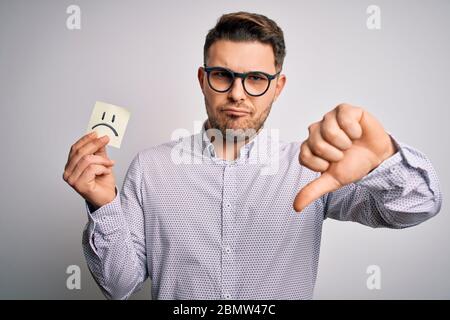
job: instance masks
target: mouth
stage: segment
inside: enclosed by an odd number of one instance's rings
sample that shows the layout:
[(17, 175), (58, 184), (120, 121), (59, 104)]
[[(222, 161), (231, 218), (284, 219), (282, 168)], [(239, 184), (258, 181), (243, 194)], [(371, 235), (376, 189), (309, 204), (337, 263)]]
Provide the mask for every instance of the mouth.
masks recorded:
[(95, 125), (91, 128), (93, 129), (99, 126), (105, 126), (111, 129), (116, 137), (118, 136), (118, 134), (116, 130), (111, 125), (103, 123), (100, 123)]
[(230, 116), (239, 117), (241, 117), (246, 116), (250, 114), (249, 112), (242, 109), (232, 108), (228, 108), (223, 110), (224, 113)]

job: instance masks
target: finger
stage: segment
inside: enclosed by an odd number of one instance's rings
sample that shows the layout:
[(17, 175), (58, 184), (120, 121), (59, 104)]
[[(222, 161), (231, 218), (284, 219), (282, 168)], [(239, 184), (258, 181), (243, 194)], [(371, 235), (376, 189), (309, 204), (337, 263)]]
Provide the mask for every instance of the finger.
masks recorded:
[(68, 177), (68, 181), (67, 182), (71, 185), (75, 183), (78, 179), (80, 176), (89, 165), (102, 165), (107, 167), (111, 167), (114, 165), (114, 161), (100, 156), (94, 155), (85, 155), (77, 164), (72, 174)]
[(102, 147), (106, 145), (109, 141), (109, 137), (105, 135), (105, 136), (102, 137), (89, 142), (82, 147), (77, 150), (73, 155), (70, 160), (65, 171), (64, 176), (66, 178), (71, 175), (75, 167), (80, 159), (84, 156), (89, 154), (93, 154)]
[(360, 108), (351, 106), (347, 104), (340, 104), (336, 109), (336, 116), (339, 127), (348, 135), (350, 139), (354, 140), (359, 139), (362, 135), (362, 129), (360, 123), (363, 114), (363, 110)]
[(316, 156), (323, 159), (328, 161), (335, 162), (340, 161), (344, 156), (343, 152), (337, 148), (325, 141), (321, 135), (320, 126), (323, 124), (319, 123), (314, 126), (310, 126), (309, 130), (308, 145), (312, 153)]
[(95, 155), (102, 156), (100, 157), (108, 158), (106, 149), (106, 145), (102, 147), (97, 150), (94, 154)]
[(80, 138), (77, 142), (73, 144), (70, 150), (68, 160), (72, 157), (75, 152), (82, 147), (87, 143), (93, 140), (97, 137), (97, 132), (95, 131), (93, 131), (89, 133)]
[(298, 212), (302, 211), (305, 207), (325, 194), (332, 191), (336, 190), (341, 187), (340, 183), (328, 173), (323, 173), (320, 177), (312, 181), (302, 188), (297, 195), (294, 201), (294, 210)]
[(78, 190), (83, 193), (86, 193), (93, 190), (95, 187), (95, 180), (96, 176), (98, 176), (112, 173), (112, 169), (104, 166), (102, 165), (89, 165), (83, 172), (78, 180), (74, 184), (77, 189)]
[(323, 139), (337, 148), (341, 150), (345, 150), (349, 149), (352, 145), (352, 141), (343, 130), (339, 127), (336, 116), (336, 111), (332, 110), (334, 111), (327, 113), (324, 117), (322, 121), (322, 125), (320, 127), (321, 131), (321, 135)]
[(307, 141), (306, 141), (304, 142), (303, 142), (300, 148), (299, 160), (300, 164), (301, 164), (310, 169), (317, 172), (323, 172), (327, 170), (329, 166), (329, 162), (325, 160), (314, 155), (311, 151), (308, 145)]

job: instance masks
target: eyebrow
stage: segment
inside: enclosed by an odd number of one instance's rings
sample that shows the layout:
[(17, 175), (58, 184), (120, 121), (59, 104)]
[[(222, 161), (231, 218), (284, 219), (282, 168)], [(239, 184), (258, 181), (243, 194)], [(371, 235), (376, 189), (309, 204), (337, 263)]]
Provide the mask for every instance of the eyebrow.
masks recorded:
[[(260, 72), (268, 74), (272, 74), (271, 72), (255, 69), (248, 69), (248, 71), (239, 72), (234, 69), (231, 68), (226, 66), (220, 65), (206, 65), (209, 67), (218, 67), (230, 70), (237, 73), (243, 73), (256, 72)], [(276, 69), (275, 72), (277, 72)]]

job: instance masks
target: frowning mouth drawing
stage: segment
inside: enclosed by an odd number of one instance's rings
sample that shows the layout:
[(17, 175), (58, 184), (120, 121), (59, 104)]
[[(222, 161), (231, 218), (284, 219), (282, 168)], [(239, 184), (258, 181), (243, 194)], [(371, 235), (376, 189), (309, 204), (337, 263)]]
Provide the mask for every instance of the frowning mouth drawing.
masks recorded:
[[(116, 137), (118, 137), (118, 134), (115, 128), (112, 126), (106, 123), (99, 123), (95, 125), (91, 128), (93, 129), (99, 126), (105, 126), (111, 129)], [(111, 122), (114, 123), (115, 119), (115, 115), (113, 115)], [(103, 112), (102, 119), (103, 120), (104, 120), (106, 112)]]

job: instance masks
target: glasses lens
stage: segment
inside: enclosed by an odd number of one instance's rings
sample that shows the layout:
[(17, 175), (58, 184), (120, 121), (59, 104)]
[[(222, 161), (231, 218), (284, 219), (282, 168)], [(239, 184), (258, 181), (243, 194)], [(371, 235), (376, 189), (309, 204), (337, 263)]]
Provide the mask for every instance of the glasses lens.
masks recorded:
[(260, 95), (266, 91), (268, 87), (270, 82), (268, 77), (265, 75), (261, 73), (251, 73), (245, 78), (244, 83), (244, 85), (247, 92), (251, 95)]
[(209, 81), (212, 88), (217, 91), (226, 91), (231, 87), (233, 80), (233, 74), (227, 70), (225, 69), (218, 69), (216, 70), (212, 70), (209, 74)]

